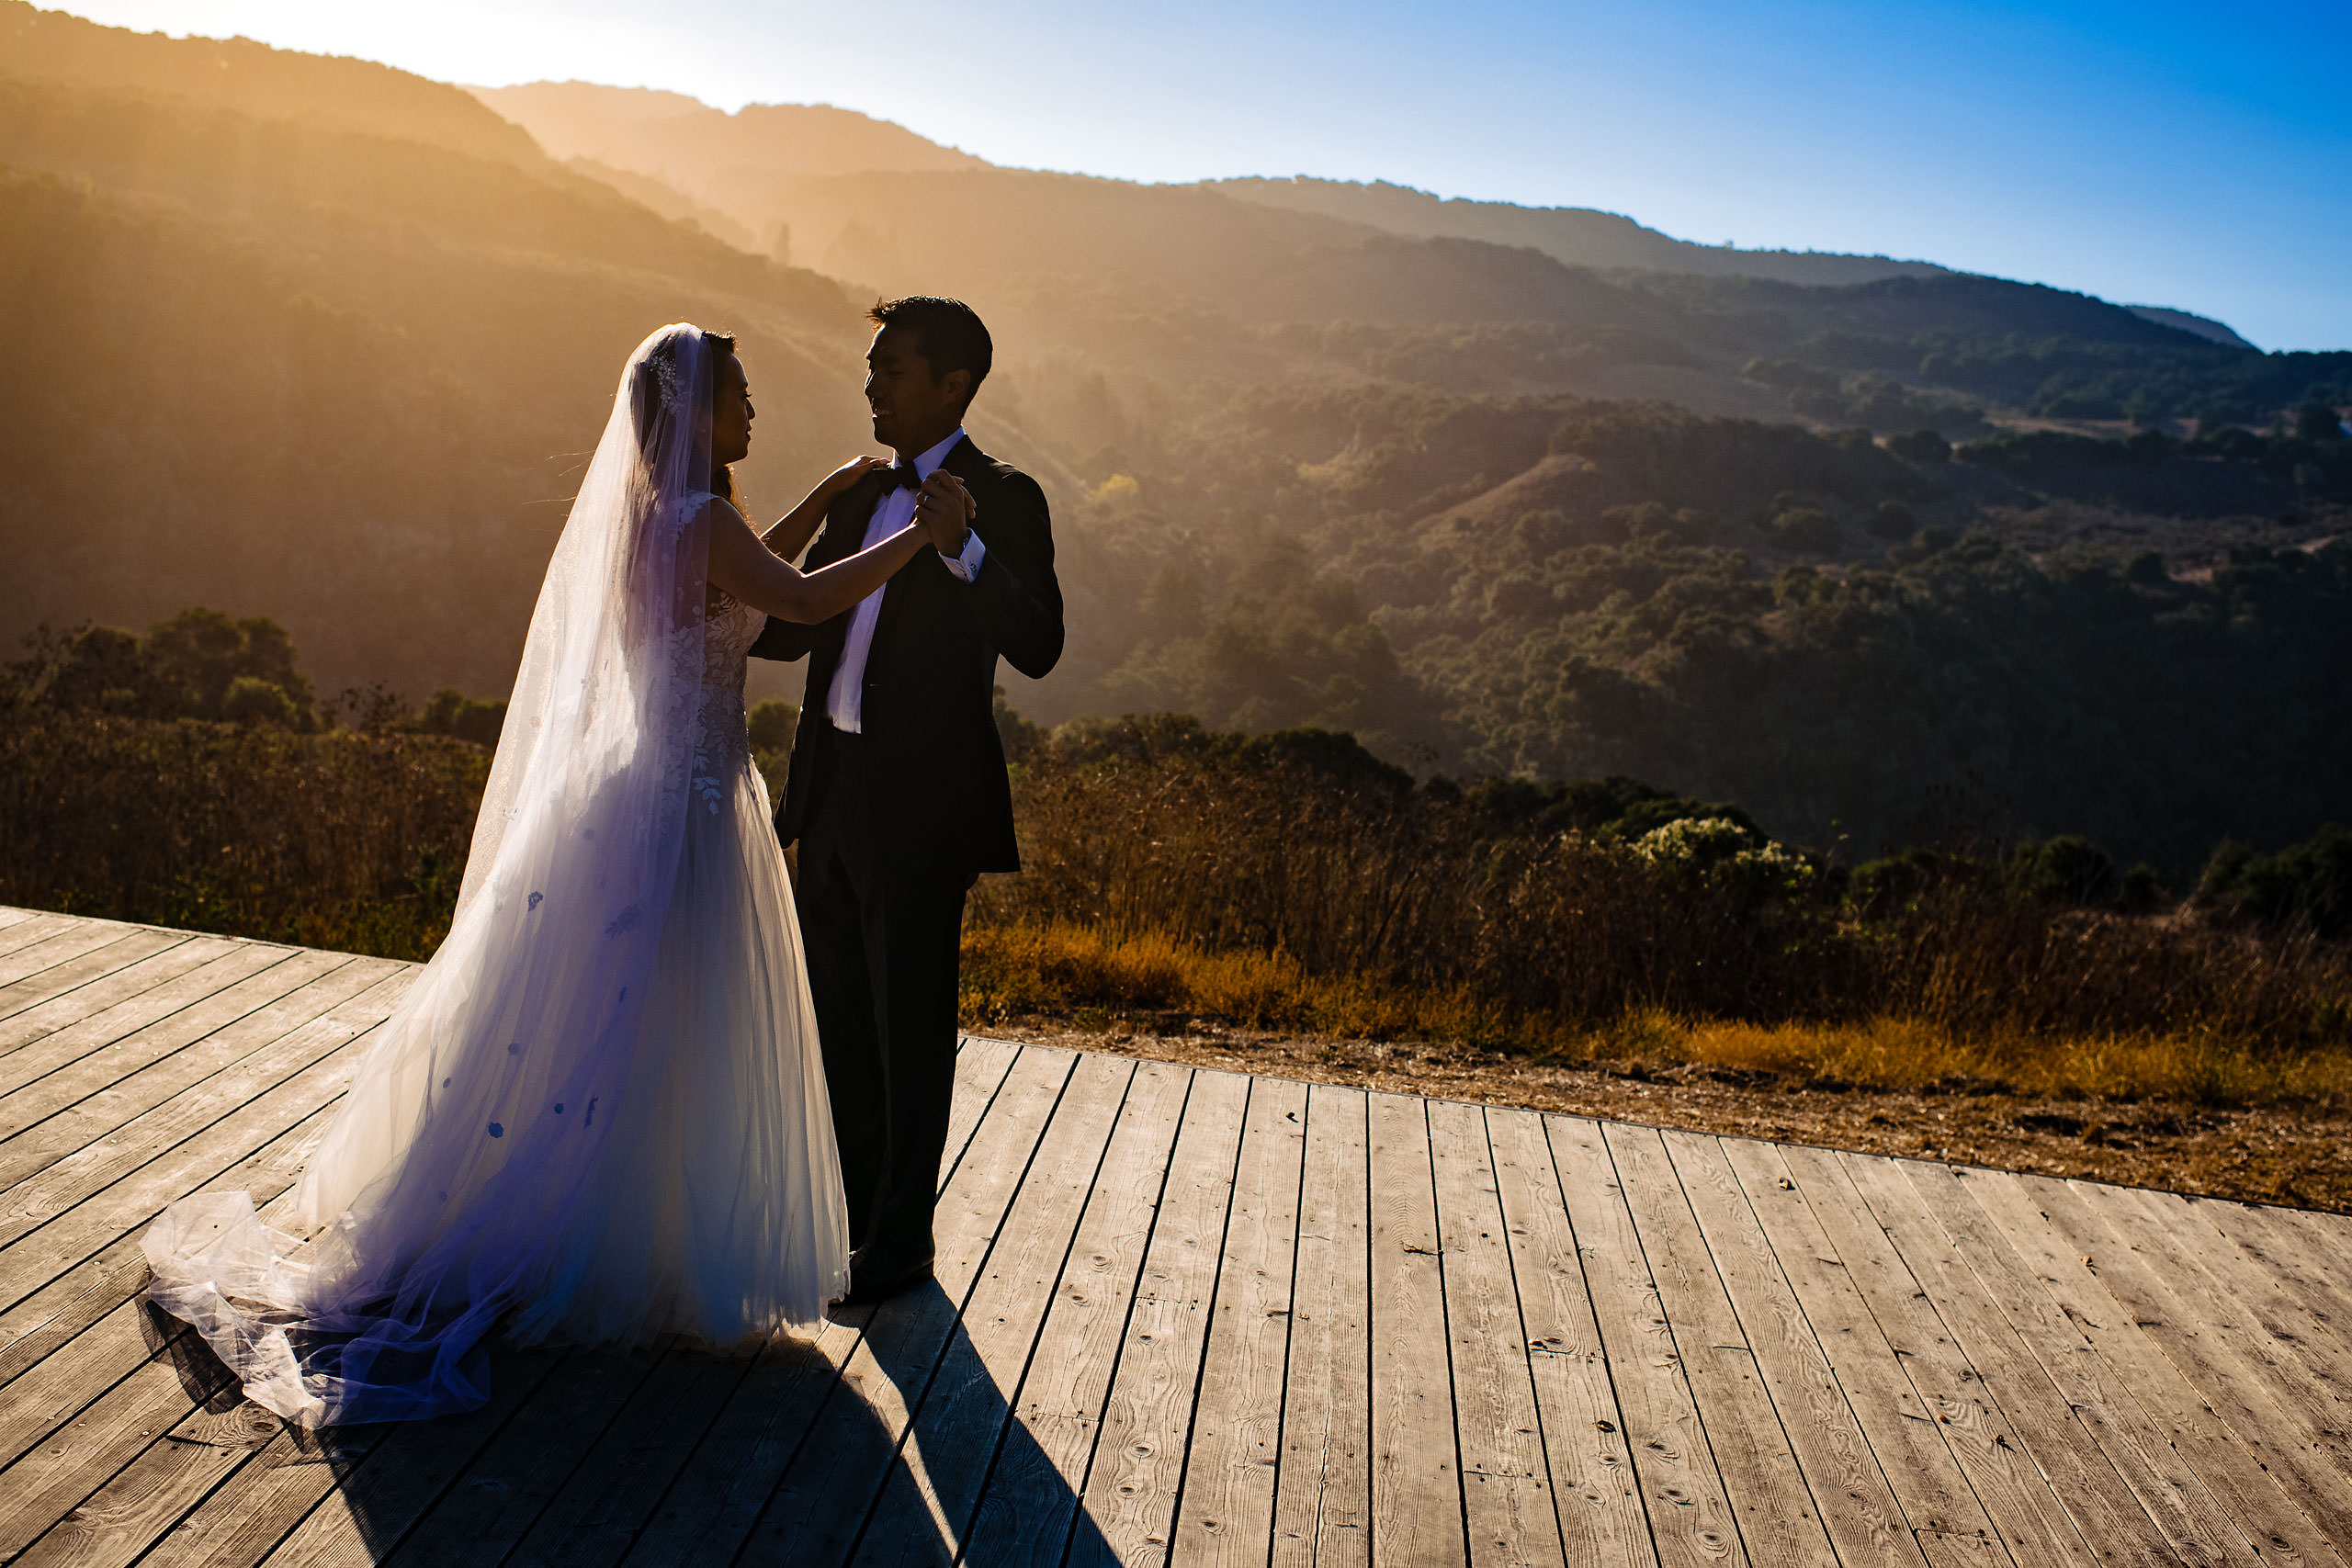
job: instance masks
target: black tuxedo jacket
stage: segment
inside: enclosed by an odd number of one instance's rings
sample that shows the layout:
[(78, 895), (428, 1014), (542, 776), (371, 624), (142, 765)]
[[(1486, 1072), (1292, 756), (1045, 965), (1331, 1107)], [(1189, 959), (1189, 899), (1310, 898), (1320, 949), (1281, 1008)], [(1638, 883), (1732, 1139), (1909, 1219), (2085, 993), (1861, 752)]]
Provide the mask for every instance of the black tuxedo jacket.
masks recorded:
[[(982, 567), (968, 584), (954, 576), (933, 549), (922, 548), (887, 585), (865, 671), (860, 720), (875, 786), (870, 808), (882, 852), (897, 845), (925, 862), (975, 873), (1019, 869), (1008, 777), (991, 703), (998, 656), (1034, 679), (1050, 671), (1064, 647), (1063, 615), (1046, 498), (1032, 478), (987, 456), (967, 436), (941, 463), (965, 484), (977, 504), (972, 527), (986, 546)], [(772, 618), (750, 653), (783, 661), (809, 656), (805, 705), (775, 827), (784, 842), (797, 840), (807, 821), (819, 731), (853, 614), (847, 612), (814, 626)], [(889, 479), (876, 473), (850, 489), (831, 506), (805, 564), (812, 570), (857, 552)]]

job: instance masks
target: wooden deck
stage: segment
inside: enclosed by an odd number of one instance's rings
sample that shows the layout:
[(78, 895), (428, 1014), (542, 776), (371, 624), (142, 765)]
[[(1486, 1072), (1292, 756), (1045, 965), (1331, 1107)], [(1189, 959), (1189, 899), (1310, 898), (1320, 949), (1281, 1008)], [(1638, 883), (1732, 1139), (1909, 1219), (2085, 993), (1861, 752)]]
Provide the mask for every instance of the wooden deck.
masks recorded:
[(0, 913), (0, 1561), (26, 1563), (831, 1564), (835, 1562), (1696, 1565), (2352, 1564), (2352, 1223), (2340, 1218), (1257, 1077), (976, 1039), (967, 1042), (942, 1200), (937, 1286), (735, 1359), (665, 1344), (637, 1352), (498, 1352), (492, 1404), (466, 1417), (300, 1440), (220, 1388), (216, 1366), (141, 1303), (140, 1231), (174, 1197), (233, 1185), (282, 1203), (304, 1151), (412, 971), (394, 963), (6, 908)]

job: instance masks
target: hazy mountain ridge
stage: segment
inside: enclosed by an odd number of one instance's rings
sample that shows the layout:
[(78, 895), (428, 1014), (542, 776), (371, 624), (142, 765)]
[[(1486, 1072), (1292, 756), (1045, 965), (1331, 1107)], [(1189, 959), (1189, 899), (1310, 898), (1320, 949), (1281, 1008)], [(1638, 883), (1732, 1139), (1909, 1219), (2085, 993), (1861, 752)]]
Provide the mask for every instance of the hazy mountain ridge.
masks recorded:
[[(789, 224), (804, 262), (837, 275), (939, 265), (896, 243), (896, 227), (920, 223), (910, 198), (945, 199), (960, 222), (987, 199), (1016, 205), (1059, 185), (1058, 209), (1081, 209), (1085, 221), (1104, 229), (1143, 221), (1151, 243), (1125, 247), (1122, 259), (1169, 249), (1163, 229), (1180, 230), (1205, 209), (1173, 198), (1176, 192), (1206, 192), (1265, 209), (1331, 220), (1340, 228), (1271, 230), (1280, 246), (1338, 245), (1382, 235), (1418, 240), (1455, 240), (1540, 253), (1569, 268), (1656, 272), (1819, 287), (1961, 276), (1930, 262), (1815, 252), (1750, 250), (1679, 241), (1613, 212), (1449, 198), (1395, 184), (1249, 176), (1170, 186), (1000, 167), (886, 121), (830, 106), (752, 106), (730, 115), (680, 94), (569, 82), (469, 91), (529, 130), (557, 158), (584, 157), (670, 186), (758, 234)], [(984, 198), (944, 197), (941, 182), (893, 182), (888, 198), (859, 199), (860, 187), (835, 183), (854, 176), (948, 173), (1016, 176)], [(1035, 256), (1099, 258), (1102, 243), (1065, 218), (1042, 231), (1029, 247)], [(2185, 311), (2144, 306), (2143, 319), (2243, 346), (2227, 328)], [(1144, 216), (1157, 192), (1170, 193), (1170, 217), (1158, 223)], [(1221, 240), (1247, 227), (1227, 217), (1212, 225)]]
[(1295, 179), (1159, 186), (989, 165), (848, 111), (812, 107), (729, 116), (662, 96), (571, 83), (485, 95), (544, 130), (558, 151), (589, 146), (629, 180), (659, 178), (798, 260), (877, 294), (941, 289), (980, 300), (1033, 349), (1157, 373), (1299, 380), (1395, 374), (1464, 392), (1565, 390), (1589, 396), (1664, 396), (1709, 412), (1894, 431), (1928, 425), (1966, 436), (2007, 420), (2256, 415), (2334, 382), (2342, 367), (2256, 355), (2218, 322), (1917, 263), (1687, 244), (1611, 214), (1450, 200), (1392, 186)]
[(424, 142), (473, 156), (528, 164), (542, 161), (532, 135), (478, 103), (465, 90), (387, 66), (281, 50), (246, 39), (173, 38), (102, 26), (64, 13), (39, 10), (21, 0), (0, 2), (0, 74), (111, 92), (157, 94), (215, 102), (234, 98), (241, 112)]
[(1789, 284), (1839, 285), (1888, 277), (1942, 276), (1951, 270), (1930, 263), (1829, 253), (1739, 249), (1677, 240), (1622, 215), (1589, 209), (1525, 207), (1517, 204), (1447, 197), (1386, 182), (1344, 182), (1301, 175), (1289, 178), (1245, 177), (1203, 182), (1208, 187), (1250, 201), (1350, 220), (1405, 236), (1466, 239), (1537, 249), (1569, 265), (1762, 277)]
[(2224, 323), (2189, 312), (2170, 308), (2143, 305), (2129, 305), (2124, 308), (2150, 321), (2184, 331), (2230, 347), (2254, 349), (2254, 345)]

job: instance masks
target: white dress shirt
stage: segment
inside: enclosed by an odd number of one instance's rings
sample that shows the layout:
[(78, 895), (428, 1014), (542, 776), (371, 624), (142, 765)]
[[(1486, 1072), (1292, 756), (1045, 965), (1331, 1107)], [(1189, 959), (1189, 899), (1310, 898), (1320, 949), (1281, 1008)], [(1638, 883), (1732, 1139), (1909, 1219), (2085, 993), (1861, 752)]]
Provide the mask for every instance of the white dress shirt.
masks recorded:
[[(854, 606), (841, 657), (827, 694), (826, 714), (837, 730), (862, 734), (862, 703), (864, 676), (885, 593), (889, 586), (888, 582)], [(893, 484), (875, 506), (860, 548), (871, 547), (898, 533), (915, 520), (916, 491)], [(966, 546), (958, 558), (941, 558), (950, 573), (967, 582), (977, 574), (986, 553), (978, 531), (967, 531)], [(914, 458), (913, 466), (919, 480), (927, 480), (965, 434), (960, 426), (947, 437)]]

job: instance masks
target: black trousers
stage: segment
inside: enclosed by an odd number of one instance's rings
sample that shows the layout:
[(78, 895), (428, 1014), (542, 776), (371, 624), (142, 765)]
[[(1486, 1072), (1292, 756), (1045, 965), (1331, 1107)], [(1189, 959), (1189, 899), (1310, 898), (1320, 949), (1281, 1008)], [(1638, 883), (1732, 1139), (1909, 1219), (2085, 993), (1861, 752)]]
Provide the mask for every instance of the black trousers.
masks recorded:
[(797, 907), (848, 1205), (852, 1246), (910, 1263), (931, 1254), (937, 1180), (949, 1120), (955, 1075), (961, 919), (971, 877), (948, 854), (925, 852), (955, 829), (953, 823), (875, 823), (869, 816), (870, 784), (864, 738), (836, 731), (818, 708), (804, 721), (819, 725), (811, 799), (800, 842)]

